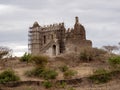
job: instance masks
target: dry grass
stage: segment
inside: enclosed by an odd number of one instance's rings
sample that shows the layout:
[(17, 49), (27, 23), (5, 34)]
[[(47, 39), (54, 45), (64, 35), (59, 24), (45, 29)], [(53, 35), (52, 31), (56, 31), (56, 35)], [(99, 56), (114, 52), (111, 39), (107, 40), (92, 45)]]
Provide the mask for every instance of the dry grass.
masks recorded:
[[(60, 72), (59, 67), (65, 65), (67, 65), (69, 68), (78, 72), (76, 76), (74, 76), (78, 78), (85, 77), (86, 77), (94, 73), (92, 72), (98, 68), (106, 68), (110, 67), (106, 63), (97, 61), (98, 60), (91, 62), (87, 63), (79, 62), (78, 55), (74, 53), (70, 53), (72, 54), (68, 54), (65, 56), (66, 55), (62, 55), (58, 57), (50, 58), (49, 62), (48, 63), (48, 67), (52, 68), (58, 72), (59, 73), (57, 79), (65, 79), (63, 78), (63, 74), (64, 73)], [(0, 72), (5, 70), (7, 68), (12, 68), (19, 77), (20, 75), (21, 80), (24, 81), (32, 80), (35, 81), (41, 81), (41, 79), (30, 77), (28, 77), (24, 75), (25, 71), (30, 70), (34, 68), (34, 65), (32, 64), (28, 64), (24, 62), (20, 62), (19, 59), (14, 59), (16, 60), (8, 60), (4, 62), (3, 61), (1, 65), (0, 63)], [(75, 87), (76, 90), (119, 90), (120, 86), (120, 80), (114, 80), (106, 84), (98, 85), (94, 85), (87, 82), (81, 83), (79, 87)], [(5, 87), (0, 87), (0, 89), (5, 90), (69, 90), (67, 89), (58, 88), (56, 89), (57, 88), (45, 89), (44, 87), (40, 86), (30, 85), (31, 86), (24, 85), (23, 86), (13, 87), (15, 88)]]
[[(60, 72), (59, 67), (65, 65), (67, 65), (69, 68), (78, 72), (76, 76), (77, 77), (85, 77), (91, 75), (93, 71), (97, 68), (105, 68), (108, 66), (105, 63), (97, 62), (84, 63), (78, 62), (78, 56), (74, 53), (69, 54), (65, 55), (67, 56), (63, 55), (58, 57), (50, 58), (49, 62), (48, 63), (48, 67), (49, 67), (57, 71), (59, 74), (57, 78), (57, 79), (61, 80), (59, 79), (65, 79), (63, 78), (63, 74), (64, 73)], [(41, 79), (29, 77), (27, 77), (23, 74), (28, 70), (30, 70), (34, 68), (34, 65), (25, 63), (26, 62), (20, 62), (19, 59), (14, 59), (16, 60), (8, 60), (4, 62), (3, 61), (4, 65), (0, 65), (1, 70), (0, 71), (0, 72), (5, 70), (7, 68), (12, 68), (19, 77), (20, 75), (21, 80), (25, 81), (30, 80), (41, 80)]]

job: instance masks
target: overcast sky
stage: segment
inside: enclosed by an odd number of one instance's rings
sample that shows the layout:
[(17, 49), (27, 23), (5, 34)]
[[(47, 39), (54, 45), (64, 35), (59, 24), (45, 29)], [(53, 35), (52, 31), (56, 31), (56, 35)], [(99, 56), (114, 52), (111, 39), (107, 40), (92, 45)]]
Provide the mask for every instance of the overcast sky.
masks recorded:
[(38, 21), (41, 26), (55, 23), (64, 22), (66, 27), (66, 28), (71, 27), (73, 27), (74, 23), (74, 19), (76, 15), (77, 17), (78, 15), (80, 23), (85, 26), (87, 39), (92, 40), (93, 44), (93, 47), (101, 47), (104, 45), (117, 45), (120, 40), (120, 13), (120, 0), (0, 0), (0, 46), (8, 46), (13, 49), (15, 55), (21, 55), (25, 52), (29, 50), (27, 49), (28, 43), (28, 31), (30, 26), (36, 21)]

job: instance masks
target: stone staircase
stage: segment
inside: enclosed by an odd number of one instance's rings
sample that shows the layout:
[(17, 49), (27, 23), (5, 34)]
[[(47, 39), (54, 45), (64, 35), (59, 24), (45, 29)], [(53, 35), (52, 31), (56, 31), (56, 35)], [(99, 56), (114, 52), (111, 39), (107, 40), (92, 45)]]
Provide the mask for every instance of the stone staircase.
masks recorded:
[(52, 40), (50, 42), (45, 45), (45, 46), (40, 49), (40, 52), (43, 53), (47, 50), (48, 50), (48, 48), (52, 46), (55, 42), (56, 41)]

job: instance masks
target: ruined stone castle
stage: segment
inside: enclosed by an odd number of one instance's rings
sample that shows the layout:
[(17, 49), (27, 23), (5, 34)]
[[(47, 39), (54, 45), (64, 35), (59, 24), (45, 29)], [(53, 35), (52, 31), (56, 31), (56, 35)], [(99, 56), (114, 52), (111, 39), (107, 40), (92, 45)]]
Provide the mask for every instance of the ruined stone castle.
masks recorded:
[(65, 25), (64, 27), (64, 23), (55, 24), (51, 25), (48, 25), (43, 27), (38, 24), (38, 22), (35, 22), (32, 27), (28, 28), (30, 29), (29, 32), (29, 42), (28, 47), (29, 45), (29, 51), (32, 53), (30, 54), (36, 55), (45, 54), (50, 56), (54, 56), (59, 55), (64, 53), (75, 52), (79, 51), (81, 48), (86, 47), (92, 47), (92, 42), (90, 40), (86, 40), (86, 34), (85, 29), (83, 25), (79, 23), (79, 21), (78, 17), (75, 17), (75, 21), (74, 28), (70, 29), (69, 27), (66, 31)]

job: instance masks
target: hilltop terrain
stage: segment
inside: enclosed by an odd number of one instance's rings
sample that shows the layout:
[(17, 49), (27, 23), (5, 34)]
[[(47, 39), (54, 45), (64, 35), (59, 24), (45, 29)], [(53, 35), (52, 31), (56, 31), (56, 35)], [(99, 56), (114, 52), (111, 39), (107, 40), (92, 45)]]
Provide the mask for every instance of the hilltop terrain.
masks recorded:
[[(94, 73), (98, 70), (101, 73), (107, 75), (107, 74), (102, 72), (104, 72), (104, 70), (111, 72), (111, 67), (109, 63), (108, 64), (108, 59), (111, 57), (116, 57), (118, 56), (113, 54), (111, 55), (103, 51), (98, 50), (97, 52), (93, 53), (94, 52), (90, 50), (88, 54), (86, 51), (81, 58), (82, 53), (80, 54), (75, 53), (71, 53), (54, 57), (47, 57), (48, 61), (46, 65), (45, 64), (45, 68), (48, 68), (57, 72), (55, 79), (47, 79), (45, 80), (44, 77), (38, 77), (33, 75), (31, 76), (30, 77), (25, 74), (27, 71), (34, 70), (34, 69), (36, 66), (36, 64), (32, 62), (21, 61), (21, 58), (13, 58), (5, 59), (1, 60), (0, 67), (0, 71), (1, 73), (7, 69), (12, 69), (15, 73), (16, 75), (20, 77), (20, 82), (27, 82), (25, 85), (25, 83), (23, 84), (12, 86), (1, 84), (0, 85), (1, 86), (0, 89), (3, 90), (41, 90), (46, 90), (46, 87), (45, 89), (44, 85), (30, 84), (30, 81), (41, 82), (45, 82), (43, 81), (49, 80), (53, 82), (53, 83), (58, 81), (59, 82), (61, 80), (66, 80), (64, 84), (59, 87), (55, 87), (54, 84), (53, 85), (53, 86), (47, 89), (53, 90), (100, 90), (117, 90), (120, 88), (119, 84), (120, 84), (120, 75), (119, 71), (118, 74), (114, 74), (114, 77), (106, 82), (97, 84), (96, 81), (94, 84), (94, 81), (89, 81), (88, 77), (89, 77), (96, 74)], [(64, 73), (68, 71), (72, 71), (66, 74)], [(87, 57), (85, 57), (85, 53), (86, 53)], [(74, 74), (70, 74), (73, 72), (75, 72)], [(67, 80), (72, 80), (68, 82), (67, 81)], [(77, 79), (78, 79), (78, 81), (74, 81)], [(65, 70), (67, 71), (64, 72), (64, 69)], [(103, 76), (101, 79), (104, 78)], [(90, 53), (91, 51), (92, 53), (92, 54)], [(61, 71), (62, 69), (63, 71)], [(97, 54), (99, 55), (96, 55)]]

